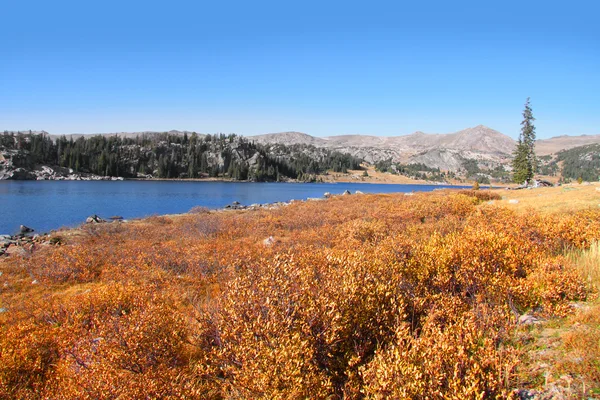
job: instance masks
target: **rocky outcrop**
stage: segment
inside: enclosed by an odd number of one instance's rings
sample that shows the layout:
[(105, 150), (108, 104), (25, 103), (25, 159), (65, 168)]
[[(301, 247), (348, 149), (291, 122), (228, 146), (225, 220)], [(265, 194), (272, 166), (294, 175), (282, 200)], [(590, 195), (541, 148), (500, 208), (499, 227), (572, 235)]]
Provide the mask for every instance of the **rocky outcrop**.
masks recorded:
[(107, 221), (97, 215), (94, 214), (94, 215), (87, 217), (86, 221), (84, 221), (88, 224), (94, 224), (103, 223)]
[(249, 138), (263, 144), (279, 144), (292, 145), (299, 144), (310, 145), (320, 148), (326, 148), (350, 154), (371, 163), (391, 159), (395, 162), (406, 163), (422, 163), (432, 168), (456, 171), (461, 168), (464, 159), (473, 159), (496, 163), (504, 163), (510, 158), (516, 142), (511, 138), (493, 129), (482, 125), (474, 127), (448, 134), (428, 134), (419, 131), (408, 135), (388, 137), (357, 135), (347, 135), (318, 138), (298, 132), (288, 132), (253, 136)]

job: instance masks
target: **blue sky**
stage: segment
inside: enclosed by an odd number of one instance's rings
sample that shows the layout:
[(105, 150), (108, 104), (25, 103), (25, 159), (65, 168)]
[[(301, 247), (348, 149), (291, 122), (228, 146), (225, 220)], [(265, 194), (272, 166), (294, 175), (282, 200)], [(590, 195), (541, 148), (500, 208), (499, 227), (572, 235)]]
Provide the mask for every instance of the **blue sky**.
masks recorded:
[(600, 134), (600, 1), (424, 1), (396, 2), (278, 1), (145, 2), (124, 1), (47, 1), (7, 0), (0, 4), (0, 130), (44, 129), (52, 133), (84, 133), (180, 129), (207, 133), (232, 132), (246, 135), (293, 130), (320, 136), (343, 134), (403, 135), (419, 130), (431, 133), (447, 133), (482, 123), (517, 138), (524, 100), (530, 95), (539, 136)]

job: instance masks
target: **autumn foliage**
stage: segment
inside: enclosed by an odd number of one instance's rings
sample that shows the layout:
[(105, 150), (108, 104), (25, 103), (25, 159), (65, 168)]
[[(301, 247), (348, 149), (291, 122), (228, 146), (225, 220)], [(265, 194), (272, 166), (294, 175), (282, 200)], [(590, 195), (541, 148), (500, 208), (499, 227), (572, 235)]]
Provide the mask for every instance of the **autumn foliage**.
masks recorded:
[(561, 255), (566, 248), (584, 249), (600, 238), (600, 212), (594, 211), (557, 215), (519, 214), (487, 202), (498, 196), (482, 190), (423, 194), (337, 196), (321, 202), (304, 202), (273, 210), (194, 213), (176, 217), (154, 217), (138, 222), (86, 226), (82, 236), (65, 240), (65, 245), (48, 247), (0, 261), (0, 306), (7, 310), (0, 314), (0, 399), (247, 398), (430, 398), (492, 398), (513, 396), (520, 353), (514, 335), (517, 317), (528, 311), (543, 317), (568, 314), (570, 301), (587, 299), (589, 289), (572, 267), (571, 261)]

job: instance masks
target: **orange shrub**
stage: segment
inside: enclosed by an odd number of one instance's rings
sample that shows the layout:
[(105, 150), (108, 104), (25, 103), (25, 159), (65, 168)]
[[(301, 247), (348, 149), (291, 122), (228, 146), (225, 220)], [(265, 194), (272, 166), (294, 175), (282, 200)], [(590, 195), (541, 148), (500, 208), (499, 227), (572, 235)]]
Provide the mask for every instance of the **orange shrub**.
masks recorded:
[(590, 211), (569, 215), (540, 216), (534, 212), (523, 215), (483, 201), (496, 199), (498, 195), (484, 191), (447, 191), (424, 194), (339, 196), (320, 202), (303, 202), (272, 210), (197, 213), (174, 217), (155, 217), (130, 223), (87, 225), (64, 246), (43, 248), (23, 256), (13, 255), (0, 263), (0, 306), (6, 309), (0, 315), (0, 398), (453, 398), (509, 397), (519, 356), (512, 335), (518, 313), (532, 312), (547, 316), (566, 314), (570, 302), (588, 297), (587, 289), (562, 252), (569, 247), (585, 248), (600, 237), (600, 212)]

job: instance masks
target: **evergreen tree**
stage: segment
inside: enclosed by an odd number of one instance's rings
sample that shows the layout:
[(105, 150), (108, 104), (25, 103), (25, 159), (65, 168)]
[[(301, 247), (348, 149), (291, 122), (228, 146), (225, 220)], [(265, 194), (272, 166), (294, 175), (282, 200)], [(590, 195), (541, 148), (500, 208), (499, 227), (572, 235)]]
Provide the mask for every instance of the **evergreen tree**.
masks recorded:
[(518, 183), (530, 182), (533, 178), (537, 168), (537, 162), (534, 149), (536, 135), (535, 134), (535, 127), (532, 122), (536, 119), (533, 116), (529, 97), (527, 99), (523, 113), (523, 120), (521, 123), (522, 128), (514, 154), (513, 165), (513, 180)]

